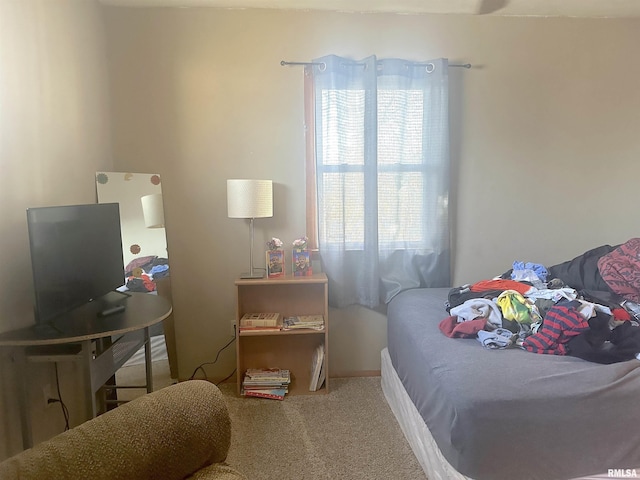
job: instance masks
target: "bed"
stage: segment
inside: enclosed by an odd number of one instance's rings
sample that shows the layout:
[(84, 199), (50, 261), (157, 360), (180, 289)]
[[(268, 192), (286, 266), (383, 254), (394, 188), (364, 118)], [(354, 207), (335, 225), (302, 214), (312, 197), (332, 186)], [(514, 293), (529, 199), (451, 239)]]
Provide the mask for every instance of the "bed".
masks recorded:
[(382, 387), (387, 400), (429, 480), (450, 480), (470, 478), (477, 480), (546, 480), (584, 478), (626, 478), (640, 476), (640, 363), (637, 359), (605, 365), (573, 357), (531, 353), (518, 348), (499, 350), (486, 349), (474, 338), (449, 338), (440, 331), (439, 324), (448, 314), (445, 308), (450, 288), (428, 288), (403, 291), (388, 304), (388, 346), (382, 352)]

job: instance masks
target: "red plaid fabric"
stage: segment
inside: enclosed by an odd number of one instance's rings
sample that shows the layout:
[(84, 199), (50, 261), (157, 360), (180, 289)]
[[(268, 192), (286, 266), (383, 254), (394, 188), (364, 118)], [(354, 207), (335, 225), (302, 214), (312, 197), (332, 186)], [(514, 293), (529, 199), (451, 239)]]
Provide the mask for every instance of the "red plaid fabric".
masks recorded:
[(536, 333), (531, 335), (524, 340), (522, 345), (525, 350), (535, 353), (561, 355), (566, 355), (567, 352), (565, 344), (571, 337), (575, 336), (588, 329), (589, 325), (587, 321), (573, 306), (555, 305), (548, 312), (544, 319), (542, 328)]

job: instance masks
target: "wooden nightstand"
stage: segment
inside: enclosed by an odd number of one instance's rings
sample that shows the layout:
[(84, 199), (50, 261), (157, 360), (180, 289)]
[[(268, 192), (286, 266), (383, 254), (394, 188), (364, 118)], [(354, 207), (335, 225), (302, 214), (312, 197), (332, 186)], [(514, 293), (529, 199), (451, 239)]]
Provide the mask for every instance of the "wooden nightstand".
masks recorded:
[[(284, 317), (300, 315), (323, 315), (325, 325), (323, 330), (306, 330), (258, 331), (238, 331), (236, 343), (237, 363), (237, 386), (239, 395), (245, 371), (250, 368), (277, 368), (291, 370), (291, 381), (288, 394), (318, 394), (327, 393), (329, 389), (328, 358), (328, 331), (329, 327), (328, 308), (328, 286), (326, 274), (319, 273), (306, 277), (287, 276), (268, 279), (241, 279), (235, 281), (237, 302), (236, 317), (236, 325), (239, 326), (240, 319), (245, 313), (272, 312), (280, 313)], [(314, 392), (309, 390), (312, 359), (315, 350), (319, 344), (324, 344), (324, 363), (325, 379), (323, 387)]]

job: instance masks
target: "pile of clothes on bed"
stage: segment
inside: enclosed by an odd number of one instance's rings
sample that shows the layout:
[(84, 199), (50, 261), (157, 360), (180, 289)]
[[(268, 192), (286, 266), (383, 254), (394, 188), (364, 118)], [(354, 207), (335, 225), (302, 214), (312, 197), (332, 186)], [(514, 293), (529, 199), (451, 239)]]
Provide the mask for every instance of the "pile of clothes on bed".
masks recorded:
[(593, 362), (607, 364), (640, 358), (640, 238), (633, 238), (623, 244), (615, 246), (604, 245), (588, 251), (572, 260), (548, 268), (540, 264), (516, 261), (510, 270), (496, 278), (454, 288), (449, 293), (447, 309), (449, 316), (440, 322), (440, 331), (452, 338), (476, 338), (487, 349), (521, 348), (533, 353), (575, 356)]
[(126, 287), (129, 291), (146, 293), (156, 291), (156, 286), (155, 281), (169, 275), (169, 266), (167, 258), (155, 256), (145, 256), (135, 258), (125, 266)]

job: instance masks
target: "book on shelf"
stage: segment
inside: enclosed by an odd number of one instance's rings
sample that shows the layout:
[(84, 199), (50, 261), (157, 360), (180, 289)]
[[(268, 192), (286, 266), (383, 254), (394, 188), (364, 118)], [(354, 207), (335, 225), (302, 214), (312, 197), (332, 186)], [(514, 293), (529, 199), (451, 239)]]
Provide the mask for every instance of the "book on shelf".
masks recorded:
[(322, 384), (320, 383), (321, 373), (323, 369), (324, 357), (324, 344), (321, 344), (316, 347), (313, 354), (310, 370), (310, 382), (309, 391), (316, 391), (320, 388)]
[(323, 315), (317, 314), (319, 315), (300, 315), (296, 316), (297, 319), (299, 323), (304, 324), (324, 324), (324, 319)]
[(249, 397), (266, 398), (270, 399), (283, 400), (286, 393), (285, 389), (245, 389), (243, 393), (245, 396)]
[(323, 315), (298, 315), (296, 316), (290, 316), (283, 319), (283, 330), (302, 329), (324, 330), (324, 319)]
[(288, 384), (272, 383), (274, 384), (268, 383), (264, 383), (266, 384), (243, 385), (242, 388), (243, 391), (248, 391), (263, 390), (267, 389), (272, 390), (278, 390), (279, 392), (288, 393), (289, 389), (288, 388)]
[(263, 313), (259, 314), (245, 314), (241, 319), (239, 329), (240, 332), (257, 332), (280, 331), (283, 326), (282, 316), (278, 313)]
[(281, 325), (271, 326), (254, 326), (256, 327), (248, 326), (244, 326), (239, 327), (239, 331), (242, 332), (261, 332), (278, 331), (282, 330), (282, 325), (280, 324)]
[(291, 381), (290, 371), (286, 369), (270, 368), (272, 369), (248, 369), (245, 373), (242, 385), (241, 395), (246, 396), (277, 399), (283, 399), (286, 393), (288, 393), (288, 387)]
[(278, 325), (281, 321), (281, 315), (278, 313), (245, 313), (240, 319), (240, 327), (273, 327)]
[(323, 385), (325, 380), (326, 375), (326, 371), (325, 366), (326, 362), (322, 362), (319, 378), (317, 384), (317, 389), (321, 389)]
[(249, 376), (254, 377), (285, 377), (290, 375), (290, 371), (286, 369), (274, 368), (248, 368), (245, 373)]

